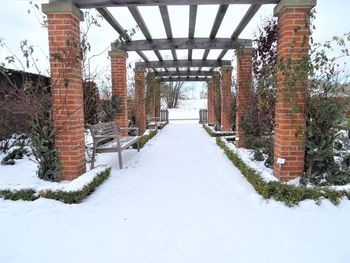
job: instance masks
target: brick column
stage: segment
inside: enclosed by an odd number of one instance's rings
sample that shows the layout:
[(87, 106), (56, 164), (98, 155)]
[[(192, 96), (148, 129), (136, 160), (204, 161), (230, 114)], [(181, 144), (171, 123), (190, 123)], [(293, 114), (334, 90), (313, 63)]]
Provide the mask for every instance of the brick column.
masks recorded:
[(244, 131), (240, 127), (240, 122), (242, 118), (246, 114), (248, 106), (249, 106), (252, 89), (252, 56), (254, 49), (252, 48), (243, 48), (236, 51), (237, 61), (237, 96), (236, 103), (237, 107), (236, 118), (236, 136), (240, 139), (236, 141), (236, 147), (244, 147)]
[(155, 78), (155, 74), (152, 72), (148, 72), (146, 76), (146, 103), (145, 107), (146, 111), (146, 116), (153, 117), (155, 117), (155, 106), (156, 108), (155, 95), (157, 82)]
[(139, 134), (142, 135), (145, 131), (146, 127), (145, 110), (145, 72), (144, 68), (136, 68), (135, 70), (134, 68), (135, 88), (135, 99), (136, 119), (136, 125), (139, 129)]
[(230, 116), (232, 109), (232, 101), (231, 86), (232, 66), (222, 66), (221, 69), (222, 76), (221, 83), (221, 123), (222, 131), (227, 131), (231, 130), (230, 125)]
[(214, 83), (213, 79), (211, 79), (207, 81), (207, 85), (208, 89), (207, 94), (207, 99), (208, 117), (208, 123), (214, 123), (215, 121), (214, 104)]
[(109, 52), (109, 56), (111, 57), (111, 63), (112, 85), (112, 95), (120, 98), (119, 102), (121, 103), (120, 107), (120, 111), (115, 114), (113, 120), (118, 122), (119, 125), (122, 130), (122, 135), (125, 136), (127, 135), (128, 119), (127, 95), (127, 90), (126, 63), (128, 55), (124, 50), (114, 48), (114, 44), (112, 42), (112, 51)]
[[(301, 176), (304, 170), (304, 140), (305, 118), (303, 112), (305, 105), (306, 91), (308, 78), (304, 68), (304, 73), (300, 73), (300, 66), (308, 59), (309, 43), (309, 34), (310, 10), (316, 4), (316, 0), (282, 0), (275, 6), (274, 15), (278, 17), (278, 30), (277, 59), (278, 63), (283, 63), (289, 67), (287, 71), (276, 71), (277, 86), (275, 116), (274, 158), (274, 175), (282, 181), (286, 181)], [(284, 164), (277, 164), (277, 159), (284, 160)]]
[(155, 87), (155, 115), (156, 117), (160, 117), (161, 103), (161, 90), (160, 81), (157, 79)]
[(213, 76), (213, 92), (214, 110), (214, 122), (221, 122), (221, 89), (220, 85), (221, 85), (220, 75), (218, 74)]
[(70, 3), (53, 3), (42, 5), (42, 10), (47, 16), (51, 75), (53, 108), (53, 124), (56, 130), (55, 139), (55, 144), (61, 168), (60, 173), (59, 180), (72, 180), (84, 173), (86, 168), (85, 155), (84, 128), (84, 115), (83, 100), (82, 77), (80, 53), (80, 23), (83, 19), (83, 14), (76, 6)]

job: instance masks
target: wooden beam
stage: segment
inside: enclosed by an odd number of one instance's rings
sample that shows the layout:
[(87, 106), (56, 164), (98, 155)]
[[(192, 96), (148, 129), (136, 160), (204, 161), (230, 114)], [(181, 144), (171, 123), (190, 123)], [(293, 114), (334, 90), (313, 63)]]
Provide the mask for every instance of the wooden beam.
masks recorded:
[[(192, 5), (190, 6), (189, 15), (189, 32), (188, 37), (189, 39), (193, 39), (194, 38), (195, 28), (197, 12), (197, 5)], [(189, 48), (188, 51), (188, 59), (191, 60), (192, 60), (192, 49)]]
[(229, 4), (275, 4), (279, 2), (279, 0), (49, 0), (50, 3), (59, 2), (71, 2), (80, 8), (87, 8), (110, 7), (114, 7), (123, 6), (127, 7), (144, 6), (153, 6), (176, 5), (206, 5)]
[[(109, 11), (107, 8), (98, 8), (97, 10), (106, 20), (120, 35), (125, 33), (125, 32), (124, 28), (123, 28)], [(136, 51), (137, 54), (146, 62), (148, 62), (149, 61), (145, 54), (141, 51)], [(128, 42), (132, 40), (130, 36), (128, 35), (126, 37)], [(112, 48), (113, 50), (113, 45)]]
[(248, 39), (239, 39), (235, 41), (229, 38), (215, 38), (217, 39), (199, 38), (190, 39), (186, 38), (175, 38), (173, 39), (154, 39), (150, 41), (148, 40), (136, 40), (128, 42), (121, 43), (120, 48), (127, 51), (148, 50), (157, 50), (180, 49), (231, 49), (248, 47), (252, 47), (252, 40)]
[[(173, 37), (171, 25), (169, 17), (168, 9), (167, 6), (159, 6), (159, 8), (163, 22), (163, 23), (167, 37), (168, 39), (172, 39)], [(174, 60), (177, 60), (177, 55), (175, 49), (171, 49), (172, 55)]]
[[(260, 8), (262, 4), (252, 4), (249, 8), (244, 16), (238, 25), (235, 30), (232, 34), (231, 37), (233, 40), (238, 38), (241, 33)], [(228, 50), (229, 49), (223, 49), (221, 53), (219, 55), (217, 59), (220, 60), (224, 57)]]
[[(230, 5), (220, 5), (217, 12), (209, 37), (210, 39), (214, 39), (215, 38), (218, 31), (229, 6)], [(207, 59), (210, 49), (205, 49), (202, 60), (203, 59)]]
[(218, 67), (226, 65), (231, 65), (231, 61), (229, 60), (220, 60), (222, 61), (216, 60), (179, 60), (175, 61), (171, 60), (164, 60), (162, 61), (158, 61), (140, 62), (136, 62), (135, 64), (135, 68), (164, 68), (191, 67)]
[(159, 78), (157, 79), (161, 82), (176, 82), (193, 81), (200, 81), (205, 82), (211, 79), (207, 77), (167, 77), (165, 78)]
[[(138, 8), (139, 7), (129, 7), (129, 10), (132, 15), (137, 23), (140, 29), (147, 40), (152, 40), (152, 37), (149, 31), (141, 14)], [(158, 59), (161, 61), (163, 60), (162, 56), (158, 50), (154, 50), (154, 52)], [(129, 43), (131, 43), (130, 41)]]
[(215, 72), (205, 71), (190, 71), (184, 70), (186, 71), (173, 71), (163, 72), (165, 71), (155, 73), (155, 76), (158, 77), (186, 77), (190, 76), (194, 77), (201, 76), (206, 77), (210, 77), (219, 73)]

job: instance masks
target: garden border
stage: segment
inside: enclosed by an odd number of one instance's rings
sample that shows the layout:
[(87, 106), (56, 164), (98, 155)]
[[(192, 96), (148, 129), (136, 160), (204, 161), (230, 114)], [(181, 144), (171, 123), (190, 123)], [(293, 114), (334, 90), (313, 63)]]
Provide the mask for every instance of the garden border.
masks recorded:
[(15, 201), (20, 200), (29, 201), (33, 201), (41, 197), (49, 199), (53, 199), (69, 204), (75, 204), (79, 203), (83, 200), (88, 196), (110, 176), (111, 170), (111, 166), (105, 166), (104, 170), (96, 174), (92, 180), (92, 181), (82, 187), (81, 189), (73, 191), (57, 190), (50, 190), (52, 189), (38, 191), (31, 188), (27, 188), (19, 190), (10, 190), (0, 189), (0, 198), (7, 199)]
[(274, 181), (267, 182), (259, 176), (257, 171), (249, 167), (238, 157), (238, 155), (231, 150), (220, 137), (216, 137), (216, 143), (224, 152), (233, 165), (237, 167), (247, 180), (253, 187), (257, 193), (261, 195), (265, 199), (273, 199), (282, 202), (289, 207), (297, 205), (302, 201), (312, 199), (319, 205), (322, 199), (327, 199), (335, 205), (339, 205), (341, 197), (350, 200), (350, 191), (343, 190), (337, 191), (327, 188), (322, 188), (299, 186), (291, 185)]
[(230, 131), (225, 132), (224, 130), (224, 132), (220, 131), (215, 131), (212, 127), (207, 124), (204, 124), (202, 125), (203, 127), (211, 137), (215, 137), (228, 136), (235, 136), (235, 132), (233, 130), (232, 132)]

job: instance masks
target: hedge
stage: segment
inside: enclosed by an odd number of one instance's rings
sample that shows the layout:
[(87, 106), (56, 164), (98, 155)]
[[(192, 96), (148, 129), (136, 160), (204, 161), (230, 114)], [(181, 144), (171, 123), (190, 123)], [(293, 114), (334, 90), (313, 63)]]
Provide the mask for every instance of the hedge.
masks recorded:
[(232, 131), (233, 132), (217, 132), (212, 130), (208, 125), (204, 124), (203, 123), (203, 127), (211, 137), (215, 137), (228, 136), (232, 136), (236, 134)]
[(267, 182), (262, 179), (255, 170), (249, 167), (239, 158), (237, 154), (227, 147), (224, 142), (220, 138), (216, 138), (217, 145), (222, 148), (227, 156), (231, 161), (241, 172), (251, 184), (258, 194), (259, 193), (264, 199), (268, 199), (272, 198), (277, 201), (284, 202), (288, 207), (293, 206), (304, 200), (310, 199), (315, 200), (318, 205), (322, 199), (327, 199), (331, 201), (335, 205), (339, 204), (340, 199), (345, 197), (350, 200), (350, 191), (337, 191), (327, 188), (306, 187), (301, 185), (300, 186), (290, 185), (274, 181)]
[[(145, 144), (157, 134), (157, 130), (152, 130), (146, 135), (142, 135), (139, 140), (140, 146), (140, 148), (143, 148)], [(162, 129), (168, 124), (161, 124), (159, 128), (157, 129)], [(135, 143), (132, 147), (135, 149), (137, 149), (137, 144)]]
[(55, 191), (49, 190), (45, 191), (41, 191), (38, 193), (33, 189), (24, 189), (16, 191), (4, 190), (0, 190), (0, 197), (6, 199), (15, 200), (19, 200), (32, 201), (37, 199), (40, 197), (57, 200), (69, 204), (74, 204), (79, 203), (89, 195), (110, 176), (111, 169), (110, 167), (96, 175), (92, 181), (88, 184), (84, 186), (81, 190), (73, 191), (70, 192), (61, 190)]

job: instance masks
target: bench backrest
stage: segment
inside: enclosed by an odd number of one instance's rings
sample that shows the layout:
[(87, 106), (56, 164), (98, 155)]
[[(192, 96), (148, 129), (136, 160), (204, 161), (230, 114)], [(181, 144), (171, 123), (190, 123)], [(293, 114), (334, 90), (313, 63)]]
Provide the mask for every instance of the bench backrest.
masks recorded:
[(120, 137), (120, 128), (117, 122), (113, 121), (110, 122), (102, 123), (89, 126), (91, 133), (93, 138), (96, 143), (107, 140), (108, 139), (114, 139), (118, 137)]

